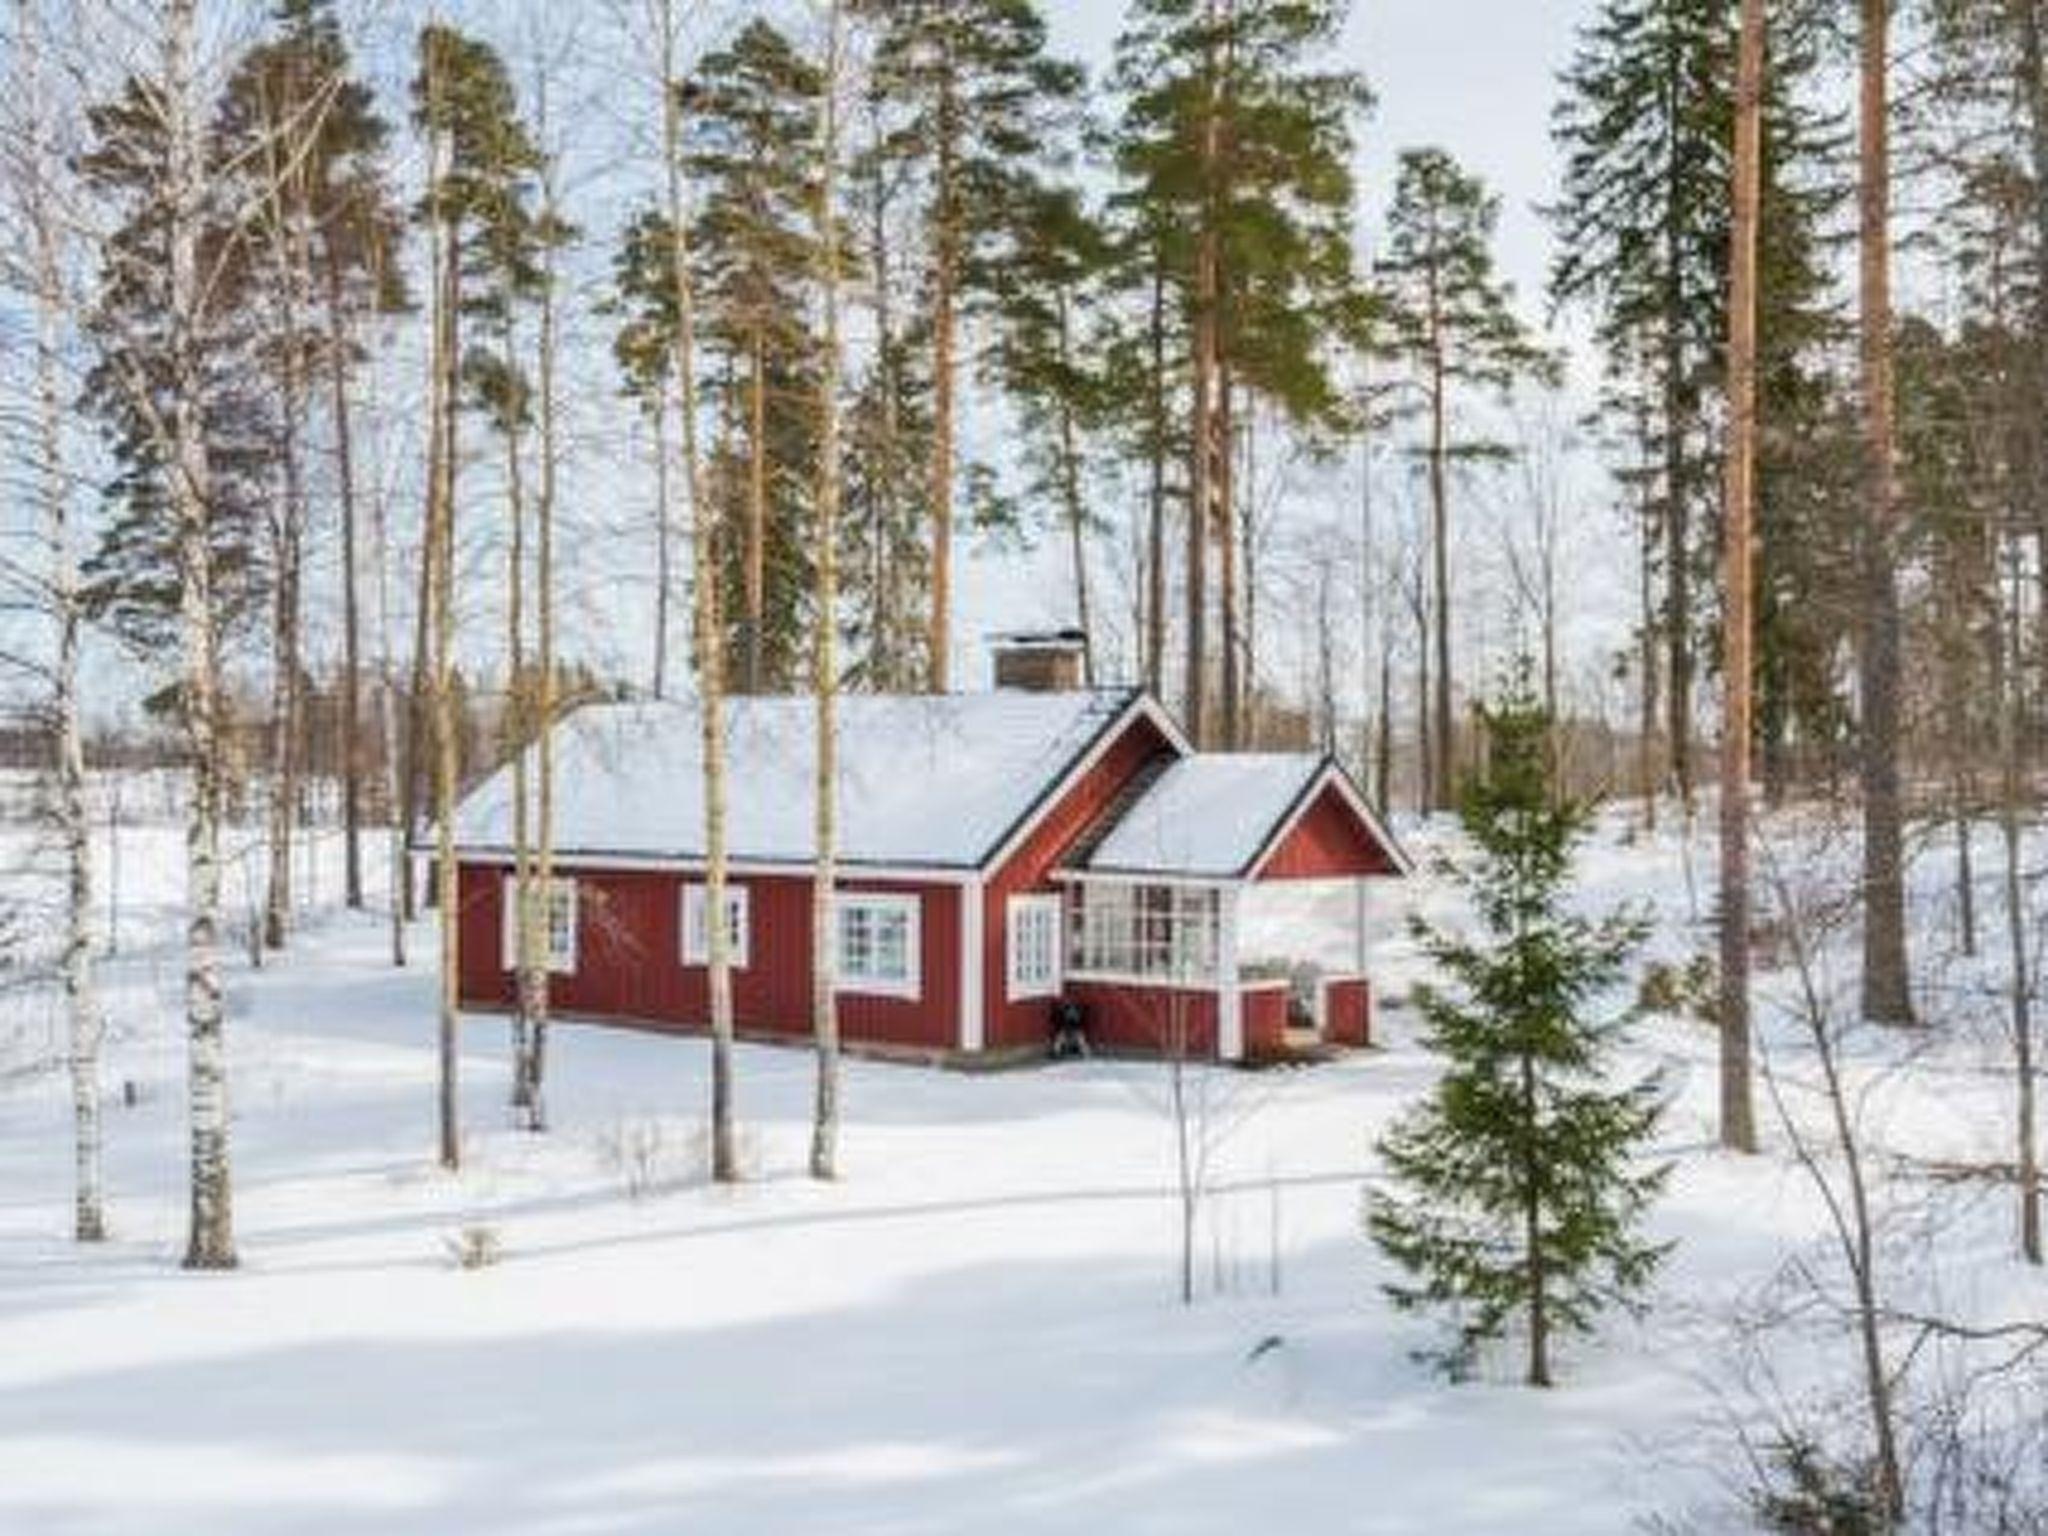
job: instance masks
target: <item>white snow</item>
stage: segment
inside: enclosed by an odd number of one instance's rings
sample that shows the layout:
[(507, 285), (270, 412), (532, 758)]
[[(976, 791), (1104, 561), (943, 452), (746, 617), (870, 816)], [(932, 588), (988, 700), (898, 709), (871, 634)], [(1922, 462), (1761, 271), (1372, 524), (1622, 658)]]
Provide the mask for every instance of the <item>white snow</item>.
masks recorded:
[[(971, 867), (978, 864), (1136, 697), (1127, 691), (1045, 693), (1000, 691), (931, 696), (844, 695), (840, 701), (840, 858), (848, 864)], [(556, 845), (559, 852), (688, 861), (702, 856), (701, 729), (698, 711), (688, 702), (585, 706), (557, 729)], [(729, 852), (736, 861), (807, 865), (813, 860), (815, 704), (806, 696), (734, 698), (728, 702)], [(510, 768), (490, 778), (466, 800), (457, 817), (457, 842), (464, 850), (497, 851), (511, 846)]]
[(1184, 758), (1168, 766), (1090, 854), (1085, 867), (1096, 872), (1124, 872), (1227, 879), (1241, 876), (1326, 762), (1314, 754), (1268, 753), (1264, 754), (1207, 754)]
[[(1199, 1304), (1176, 1304), (1170, 1128), (1160, 1067), (1092, 1062), (987, 1077), (852, 1062), (845, 1085), (845, 1178), (827, 1187), (803, 1178), (812, 1066), (802, 1051), (742, 1048), (738, 1076), (748, 1182), (718, 1190), (700, 1175), (708, 1057), (701, 1042), (566, 1025), (552, 1036), (548, 1135), (509, 1129), (504, 1021), (468, 1020), (462, 1056), (466, 1170), (450, 1177), (432, 1166), (434, 1067), (431, 974), (390, 969), (380, 921), (331, 917), (263, 973), (230, 972), (241, 1272), (194, 1277), (175, 1267), (184, 1224), (182, 1064), (173, 951), (126, 955), (110, 976), (109, 1175), (115, 1241), (87, 1252), (70, 1245), (66, 1087), (54, 1069), (0, 1081), (0, 1532), (65, 1533), (523, 1533), (1230, 1533), (1253, 1531), (1614, 1536), (1721, 1496), (1709, 1434), (1720, 1421), (1726, 1310), (1803, 1252), (1826, 1266), (1817, 1201), (1787, 1153), (1735, 1160), (1712, 1153), (1712, 1034), (1675, 1018), (1645, 1021), (1629, 1067), (1666, 1067), (1675, 1099), (1658, 1151), (1678, 1164), (1654, 1230), (1679, 1242), (1648, 1317), (1568, 1350), (1559, 1391), (1528, 1393), (1500, 1360), (1480, 1383), (1451, 1388), (1412, 1357), (1438, 1335), (1379, 1296), (1389, 1271), (1358, 1230), (1374, 1137), (1432, 1080), (1403, 1001), (1421, 966), (1391, 917), (1373, 954), (1384, 1050), (1312, 1070), (1196, 1076), (1228, 1122), (1198, 1247)], [(1962, 1032), (1906, 1074), (1872, 1073), (1871, 1128), (1894, 1151), (1995, 1156), (2007, 1122), (1995, 1044)], [(1619, 845), (1609, 829), (1586, 863), (1588, 903), (1655, 897), (1660, 955), (1682, 955), (1706, 938), (1674, 837)], [(1951, 1302), (2041, 1313), (2042, 1282), (2014, 1264), (2003, 1199), (1983, 1202), (1943, 1229), (1937, 1256)], [(448, 1245), (468, 1226), (493, 1228), (505, 1257), (487, 1270), (456, 1269)], [(1770, 1026), (1766, 1045), (1796, 1110), (1806, 1069), (1789, 1031)], [(1399, 889), (1439, 917), (1454, 909), (1444, 887), (1420, 878)], [(1944, 873), (1922, 857), (1923, 907)]]

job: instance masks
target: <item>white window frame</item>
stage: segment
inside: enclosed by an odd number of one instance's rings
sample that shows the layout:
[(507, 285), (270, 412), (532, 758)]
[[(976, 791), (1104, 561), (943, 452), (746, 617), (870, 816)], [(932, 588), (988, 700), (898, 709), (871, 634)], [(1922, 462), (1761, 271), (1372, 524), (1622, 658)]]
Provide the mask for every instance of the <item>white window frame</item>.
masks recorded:
[[(1030, 893), (1012, 895), (1007, 900), (1005, 934), (1006, 996), (1012, 1002), (1058, 996), (1062, 987), (1063, 914), (1061, 898), (1056, 894)], [(1026, 966), (1025, 961), (1034, 957), (1032, 945), (1042, 945), (1042, 964)]]
[[(707, 886), (701, 883), (687, 883), (682, 887), (680, 917), (680, 955), (682, 965), (702, 968), (709, 965), (709, 934), (705, 923)], [(725, 892), (728, 911), (728, 962), (733, 969), (746, 969), (750, 962), (751, 915), (749, 886), (728, 882)]]
[(1224, 979), (1224, 959), (1229, 950), (1223, 917), (1223, 892), (1216, 887), (1139, 881), (1117, 882), (1090, 881), (1076, 885), (1069, 925), (1068, 975), (1093, 980), (1206, 989)]
[[(578, 882), (574, 877), (557, 876), (550, 880), (544, 897), (543, 942), (547, 946), (546, 967), (551, 975), (573, 975), (577, 968), (580, 909)], [(501, 967), (508, 972), (516, 971), (518, 960), (518, 880), (516, 874), (505, 874), (501, 888)], [(565, 946), (558, 948), (554, 941), (558, 937), (554, 922), (556, 901), (566, 906), (564, 930)]]
[[(916, 1001), (921, 995), (922, 936), (921, 929), (922, 898), (916, 894), (844, 891), (836, 893), (834, 926), (835, 988), (840, 993), (893, 997)], [(901, 976), (878, 975), (872, 971), (856, 972), (849, 970), (845, 934), (849, 914), (857, 909), (903, 919), (905, 971)]]

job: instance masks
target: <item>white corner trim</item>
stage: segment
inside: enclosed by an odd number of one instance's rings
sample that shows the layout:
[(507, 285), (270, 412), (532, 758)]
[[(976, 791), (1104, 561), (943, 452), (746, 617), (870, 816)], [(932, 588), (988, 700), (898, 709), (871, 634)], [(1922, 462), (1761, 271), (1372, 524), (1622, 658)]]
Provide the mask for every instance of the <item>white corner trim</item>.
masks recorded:
[(961, 902), (959, 929), (961, 947), (960, 964), (961, 997), (958, 1043), (962, 1052), (979, 1052), (986, 1047), (984, 921), (985, 915), (984, 884), (978, 879), (957, 888), (957, 899)]
[(1232, 887), (1220, 896), (1217, 948), (1220, 974), (1217, 985), (1218, 1009), (1218, 1058), (1228, 1062), (1241, 1061), (1245, 1055), (1241, 986), (1238, 970), (1238, 891)]

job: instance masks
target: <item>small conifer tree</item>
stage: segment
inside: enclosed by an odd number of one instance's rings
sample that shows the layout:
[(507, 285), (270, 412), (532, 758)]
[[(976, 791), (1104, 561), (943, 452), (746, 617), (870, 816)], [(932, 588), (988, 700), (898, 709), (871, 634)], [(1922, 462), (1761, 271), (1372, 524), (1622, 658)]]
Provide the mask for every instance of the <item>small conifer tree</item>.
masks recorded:
[(1448, 1064), (1436, 1088), (1379, 1145), (1390, 1180), (1368, 1205), (1369, 1235), (1406, 1275), (1384, 1289), (1400, 1309), (1448, 1311), (1457, 1327), (1453, 1344), (1435, 1357), (1456, 1378), (1468, 1374), (1480, 1348), (1518, 1325), (1527, 1336), (1527, 1384), (1549, 1386), (1554, 1335), (1589, 1332), (1602, 1310), (1635, 1304), (1667, 1248), (1639, 1236), (1640, 1219), (1669, 1172), (1643, 1166), (1638, 1155), (1661, 1115), (1661, 1087), (1654, 1076), (1618, 1089), (1607, 1081), (1611, 1048), (1629, 1016), (1601, 1010), (1645, 932), (1640, 918), (1624, 912), (1593, 920), (1567, 911), (1566, 888), (1591, 809), (1559, 794), (1548, 767), (1548, 717), (1534, 696), (1525, 665), (1494, 706), (1480, 711), (1488, 748), (1485, 768), (1466, 787), (1460, 816), (1476, 856), (1449, 869), (1471, 900), (1480, 934), (1467, 939), (1417, 923), (1417, 936), (1449, 984), (1418, 991), (1429, 1044)]

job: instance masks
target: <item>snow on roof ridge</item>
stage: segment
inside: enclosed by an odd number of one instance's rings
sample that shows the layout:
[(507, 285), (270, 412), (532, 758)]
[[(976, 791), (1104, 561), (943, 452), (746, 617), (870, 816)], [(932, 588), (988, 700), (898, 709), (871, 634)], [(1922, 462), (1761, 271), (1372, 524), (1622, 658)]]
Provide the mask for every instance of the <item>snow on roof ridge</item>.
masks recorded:
[[(977, 868), (1042, 797), (1141, 694), (1125, 687), (1044, 694), (1017, 690), (937, 694), (844, 694), (840, 700), (840, 856), (851, 865)], [(701, 738), (697, 700), (597, 701), (578, 708), (556, 725), (556, 848), (559, 854), (690, 861), (702, 855)], [(729, 797), (729, 854), (742, 862), (806, 864), (814, 857), (813, 694), (732, 696), (725, 709), (729, 772), (740, 792)], [(471, 852), (495, 852), (510, 846), (510, 766), (479, 785), (458, 811), (457, 844)]]
[(1333, 761), (1327, 754), (1308, 752), (1258, 752), (1254, 753), (1204, 753), (1176, 760), (1154, 781), (1091, 852), (1084, 867), (1093, 871), (1145, 873), (1205, 878), (1234, 878), (1250, 866), (1274, 831)]

